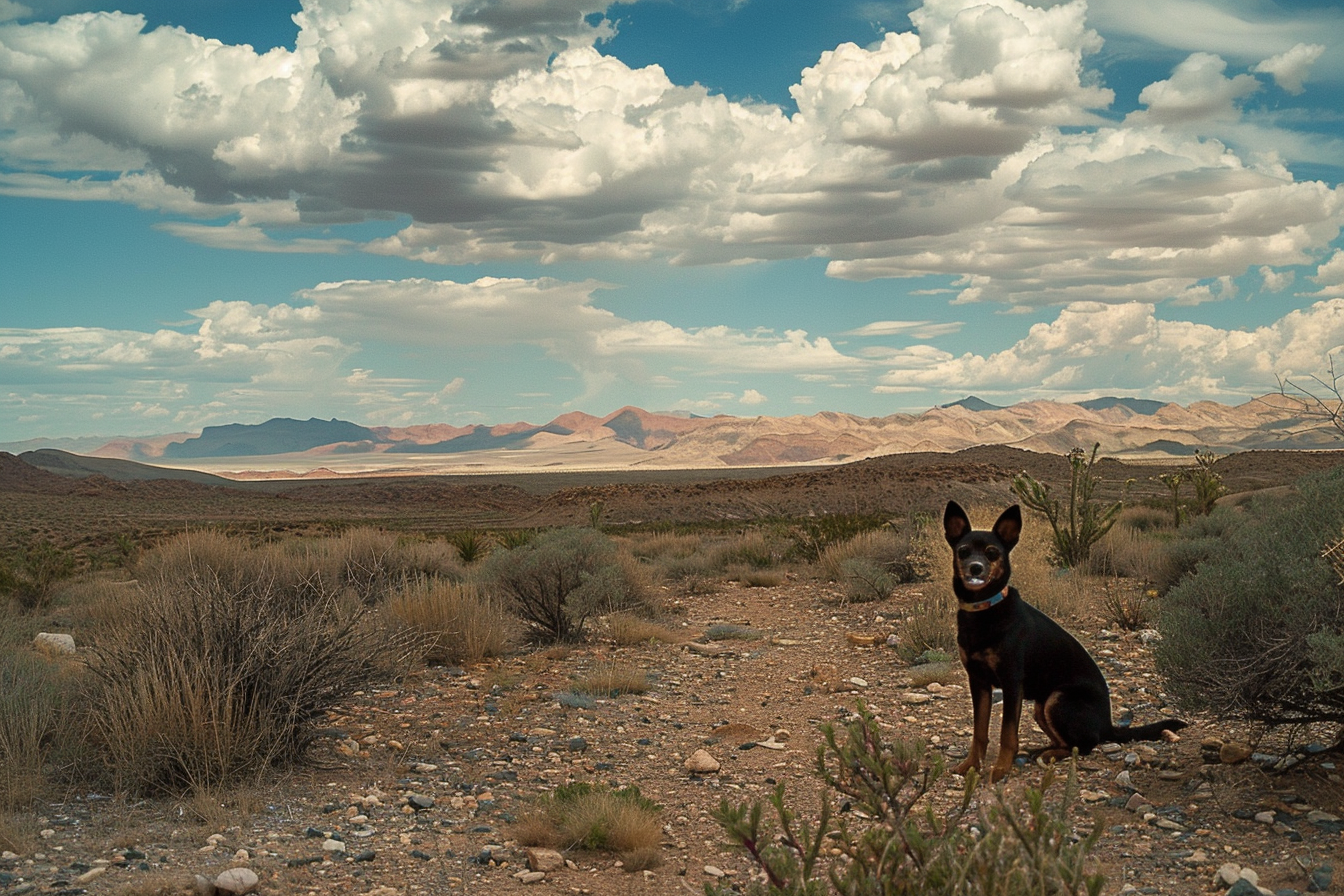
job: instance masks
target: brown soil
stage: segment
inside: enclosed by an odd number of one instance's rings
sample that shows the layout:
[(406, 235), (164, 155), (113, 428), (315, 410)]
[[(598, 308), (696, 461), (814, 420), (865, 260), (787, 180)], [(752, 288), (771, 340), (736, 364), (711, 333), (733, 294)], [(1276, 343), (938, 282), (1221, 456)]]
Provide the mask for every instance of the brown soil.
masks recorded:
[[(959, 669), (950, 670), (938, 695), (910, 684), (911, 671), (883, 641), (915, 601), (951, 590), (942, 581), (906, 587), (881, 604), (845, 605), (831, 584), (794, 578), (770, 589), (727, 585), (709, 594), (665, 593), (675, 625), (690, 639), (718, 622), (748, 626), (760, 637), (712, 642), (721, 651), (665, 642), (624, 648), (602, 641), (565, 651), (526, 653), (464, 670), (431, 668), (352, 696), (332, 717), (307, 766), (251, 791), (189, 801), (130, 801), (86, 793), (41, 806), (36, 820), (8, 825), (20, 856), (0, 862), (0, 892), (145, 893), (189, 891), (191, 877), (242, 864), (259, 873), (263, 893), (514, 893), (530, 888), (603, 896), (700, 892), (715, 867), (742, 883), (753, 871), (708, 816), (721, 801), (763, 800), (777, 781), (785, 783), (794, 806), (805, 813), (815, 806), (814, 761), (821, 723), (846, 721), (862, 698), (893, 737), (923, 738), (953, 758), (964, 755), (970, 728), (970, 705)], [(48, 530), (88, 549), (102, 533), (165, 531), (210, 521), (269, 529), (321, 527), (354, 519), (431, 532), (466, 525), (536, 525), (587, 522), (593, 501), (603, 502), (605, 520), (740, 519), (802, 513), (939, 511), (949, 497), (985, 506), (1008, 501), (1009, 476), (1022, 468), (1057, 484), (1067, 471), (1064, 459), (1001, 448), (954, 455), (913, 455), (749, 480), (717, 480), (685, 474), (602, 483), (379, 481), (365, 484), (301, 485), (272, 491), (212, 489), (183, 483), (60, 483), (32, 476), (0, 457), (6, 537)], [(1207, 891), (1217, 867), (1229, 861), (1255, 869), (1263, 887), (1307, 889), (1305, 871), (1333, 861), (1339, 889), (1344, 843), (1337, 817), (1344, 816), (1344, 786), (1332, 752), (1314, 756), (1283, 773), (1206, 761), (1204, 739), (1254, 740), (1242, 725), (1166, 708), (1149, 647), (1138, 636), (1111, 634), (1095, 610), (1063, 621), (1099, 660), (1111, 683), (1113, 705), (1143, 723), (1177, 712), (1192, 723), (1177, 742), (1144, 744), (1082, 760), (1078, 830), (1102, 829), (1094, 856), (1111, 895), (1130, 884), (1146, 893), (1185, 894)], [(529, 885), (513, 877), (526, 863), (510, 829), (540, 795), (569, 780), (638, 788), (662, 806), (661, 866), (629, 874), (611, 854), (570, 851), (572, 867)], [(1337, 461), (1334, 455), (1263, 453), (1228, 458), (1224, 475), (1233, 489), (1274, 487)], [(583, 673), (617, 663), (649, 672), (651, 691), (573, 707), (559, 699)], [(1162, 469), (1108, 464), (1101, 475), (1157, 494), (1148, 479)], [(683, 762), (701, 748), (722, 763), (716, 774), (690, 775)], [(1041, 770), (1023, 766), (1006, 783), (1010, 795), (1041, 779)], [(950, 775), (931, 797), (936, 808), (949, 806), (961, 787)], [(1129, 751), (1131, 784), (1150, 808), (1133, 811), (1131, 793), (1117, 779)], [(343, 858), (322, 851), (323, 836), (335, 832), (348, 844)], [(1027, 721), (1023, 747), (1044, 746), (1044, 737)], [(432, 798), (434, 806), (416, 812), (405, 802), (412, 794)], [(1257, 745), (1266, 753), (1285, 752), (1291, 744), (1275, 738)], [(877, 635), (877, 646), (857, 646), (849, 635)], [(745, 747), (774, 735), (786, 748)]]

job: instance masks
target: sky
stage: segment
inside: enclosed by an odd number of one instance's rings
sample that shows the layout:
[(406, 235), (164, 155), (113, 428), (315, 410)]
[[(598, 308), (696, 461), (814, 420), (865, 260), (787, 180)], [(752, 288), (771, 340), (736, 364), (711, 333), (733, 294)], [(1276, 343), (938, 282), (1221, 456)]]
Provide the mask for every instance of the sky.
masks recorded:
[(925, 0), (631, 0), (0, 0), (0, 440), (184, 432), (281, 416), (339, 418), (366, 425), (543, 422), (576, 409), (600, 416), (622, 407), (734, 416), (914, 413), (973, 394), (996, 404), (1115, 396), (1237, 404), (1324, 372), (1344, 343), (1344, 13), (1333, 0)]

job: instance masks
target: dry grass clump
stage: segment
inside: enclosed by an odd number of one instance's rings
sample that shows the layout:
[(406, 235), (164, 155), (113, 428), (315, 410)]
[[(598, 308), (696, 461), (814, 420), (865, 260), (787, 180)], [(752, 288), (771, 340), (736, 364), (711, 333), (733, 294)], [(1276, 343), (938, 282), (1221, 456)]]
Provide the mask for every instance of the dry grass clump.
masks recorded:
[(1175, 530), (1147, 530), (1117, 524), (1095, 547), (1089, 565), (1094, 571), (1102, 574), (1136, 579), (1149, 584), (1157, 584), (1173, 580), (1176, 576), (1173, 570), (1176, 564), (1169, 549)]
[(734, 564), (727, 570), (727, 578), (731, 581), (735, 581), (747, 587), (776, 587), (784, 583), (786, 579), (786, 572), (782, 569), (773, 567), (761, 568), (748, 565)]
[(645, 694), (650, 688), (648, 674), (636, 668), (613, 663), (605, 664), (574, 681), (574, 691), (600, 697), (614, 697), (626, 694)]
[(845, 580), (845, 562), (857, 559), (866, 560), (883, 567), (894, 564), (909, 565), (910, 539), (903, 536), (891, 527), (863, 531), (846, 541), (829, 545), (821, 551), (819, 565), (828, 577), (835, 582)]
[(703, 542), (701, 537), (694, 534), (663, 531), (633, 534), (623, 539), (626, 549), (634, 556), (642, 560), (657, 562), (669, 559), (682, 559), (700, 552)]
[(616, 790), (581, 782), (559, 787), (519, 820), (512, 832), (521, 845), (563, 849), (599, 850), (622, 853), (627, 866), (633, 861), (648, 863), (650, 851), (656, 852), (662, 836), (659, 806), (641, 795), (636, 786)]
[(12, 810), (27, 806), (37, 797), (44, 783), (44, 767), (52, 753), (54, 742), (70, 725), (73, 671), (56, 660), (42, 656), (24, 646), (0, 643), (0, 810)]
[(414, 634), (416, 642), (421, 645), (423, 661), (433, 664), (463, 664), (505, 654), (516, 642), (517, 629), (502, 600), (484, 593), (475, 585), (420, 578), (386, 600), (385, 611), (389, 618)]
[(607, 616), (605, 634), (618, 646), (633, 646), (652, 642), (677, 643), (686, 640), (685, 635), (653, 620), (627, 613), (618, 613)]

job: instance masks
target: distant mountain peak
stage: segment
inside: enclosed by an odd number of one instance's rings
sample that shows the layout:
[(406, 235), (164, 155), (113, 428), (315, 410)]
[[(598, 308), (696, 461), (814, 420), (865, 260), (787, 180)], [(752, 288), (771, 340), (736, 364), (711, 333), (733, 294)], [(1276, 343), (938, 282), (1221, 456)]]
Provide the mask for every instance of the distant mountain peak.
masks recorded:
[(165, 446), (163, 456), (169, 458), (185, 458), (255, 456), (294, 453), (337, 443), (362, 442), (377, 444), (385, 441), (384, 437), (368, 428), (334, 418), (326, 421), (314, 418), (304, 421), (288, 418), (274, 418), (261, 424), (229, 424), (204, 428), (200, 436)]
[(1166, 406), (1165, 402), (1129, 397), (1103, 397), (1085, 401), (1075, 402), (1078, 406), (1091, 411), (1099, 411), (1108, 410), (1115, 407), (1123, 407), (1137, 414), (1145, 416), (1152, 416)]
[(942, 409), (956, 407), (960, 407), (975, 412), (1005, 410), (1002, 406), (994, 405), (979, 398), (972, 395), (958, 401), (938, 406)]

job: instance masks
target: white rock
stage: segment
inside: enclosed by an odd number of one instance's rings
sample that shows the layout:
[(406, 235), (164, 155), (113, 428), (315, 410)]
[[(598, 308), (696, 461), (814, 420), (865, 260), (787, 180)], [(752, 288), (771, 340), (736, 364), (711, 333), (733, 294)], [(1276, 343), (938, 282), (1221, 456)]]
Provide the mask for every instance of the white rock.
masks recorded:
[(249, 868), (241, 867), (226, 869), (216, 877), (214, 884), (217, 890), (230, 894), (244, 894), (252, 892), (257, 886), (259, 882), (258, 875)]
[(1222, 865), (1216, 873), (1213, 882), (1213, 886), (1225, 889), (1231, 887), (1241, 876), (1241, 867), (1235, 863), (1228, 862)]
[(322, 849), (327, 852), (338, 853), (342, 853), (346, 851), (346, 844), (342, 841), (334, 839), (326, 839), (322, 845)]
[(63, 633), (56, 633), (38, 632), (34, 638), (34, 645), (40, 649), (53, 654), (73, 654), (77, 651), (75, 641), (72, 635)]
[(705, 875), (714, 878), (722, 878), (725, 876), (725, 872), (713, 865), (706, 865), (703, 870)]

